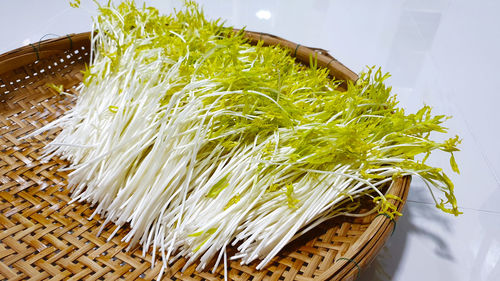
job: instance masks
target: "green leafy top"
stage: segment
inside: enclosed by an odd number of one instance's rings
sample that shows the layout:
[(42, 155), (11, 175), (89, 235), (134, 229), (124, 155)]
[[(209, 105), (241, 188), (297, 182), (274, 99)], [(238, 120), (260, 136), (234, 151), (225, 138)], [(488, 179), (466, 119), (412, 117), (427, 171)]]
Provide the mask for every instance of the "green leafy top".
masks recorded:
[[(205, 112), (211, 117), (205, 120), (209, 131), (209, 141), (202, 153), (222, 145), (226, 153), (253, 143), (266, 143), (261, 173), (265, 174), (272, 169), (285, 166), (296, 171), (329, 171), (341, 164), (346, 166), (360, 178), (374, 184), (389, 178), (405, 175), (417, 175), (444, 194), (445, 199), (436, 199), (436, 206), (446, 212), (458, 215), (457, 203), (453, 192), (454, 188), (447, 175), (439, 168), (428, 166), (425, 162), (432, 151), (439, 150), (450, 153), (450, 163), (454, 172), (459, 172), (453, 153), (458, 150), (459, 138), (455, 136), (441, 143), (430, 138), (432, 132), (446, 133), (443, 123), (448, 117), (441, 115), (432, 115), (430, 107), (426, 106), (412, 114), (406, 114), (384, 82), (390, 76), (373, 67), (366, 70), (356, 82), (349, 81), (345, 91), (338, 87), (339, 82), (329, 76), (328, 70), (315, 67), (306, 67), (296, 62), (288, 51), (277, 46), (250, 45), (244, 35), (244, 31), (234, 32), (232, 28), (224, 26), (219, 20), (211, 21), (206, 19), (196, 3), (188, 1), (185, 9), (168, 16), (161, 15), (153, 8), (137, 9), (134, 4), (126, 1), (117, 7), (118, 12), (102, 5), (97, 19), (101, 28), (96, 31), (105, 34), (108, 40), (97, 47), (100, 55), (106, 58), (112, 71), (119, 72), (125, 50), (137, 43), (126, 38), (139, 38), (143, 42), (130, 54), (135, 57), (141, 57), (145, 51), (158, 50), (157, 58), (163, 61), (163, 71), (168, 72), (174, 66), (178, 67), (179, 78), (174, 86), (162, 94), (162, 104), (168, 104), (172, 96), (181, 91), (193, 80), (207, 80), (212, 83), (201, 91), (194, 90), (190, 95), (185, 95), (183, 102), (188, 103), (195, 97), (203, 100)], [(276, 191), (285, 194), (286, 203), (294, 209), (298, 202), (293, 197), (293, 184), (285, 182), (278, 183)], [(85, 84), (98, 83), (101, 74), (90, 69), (85, 70)], [(208, 197), (216, 197), (226, 185), (226, 178), (222, 178), (212, 189)], [(116, 112), (116, 106), (109, 105), (110, 112)]]

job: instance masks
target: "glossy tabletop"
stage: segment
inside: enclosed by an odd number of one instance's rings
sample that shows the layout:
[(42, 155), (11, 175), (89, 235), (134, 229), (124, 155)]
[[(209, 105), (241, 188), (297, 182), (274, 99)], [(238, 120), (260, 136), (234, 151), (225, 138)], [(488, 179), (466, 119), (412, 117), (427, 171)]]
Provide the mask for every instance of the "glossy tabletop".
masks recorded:
[[(406, 207), (393, 235), (369, 268), (362, 273), (359, 280), (438, 281), (446, 280), (461, 281), (500, 281), (500, 142), (500, 91), (496, 83), (500, 81), (500, 1), (494, 0), (467, 1), (463, 0), (279, 0), (275, 1), (207, 0), (200, 1), (209, 17), (226, 19), (226, 25), (274, 34), (301, 44), (326, 49), (339, 60), (358, 73), (375, 64), (393, 75), (389, 82), (404, 108), (411, 112), (425, 104), (432, 106), (435, 113), (454, 116), (447, 122), (450, 134), (457, 134), (463, 139), (460, 152), (455, 154), (461, 170), (461, 175), (449, 173), (456, 186), (456, 195), (463, 215), (454, 217), (437, 210), (423, 182), (414, 178)], [(3, 0), (0, 4), (0, 53), (46, 38), (91, 30), (91, 18), (96, 12), (92, 1), (82, 0), (81, 9), (72, 9), (66, 0), (50, 0), (46, 1), (26, 0), (9, 1)], [(146, 1), (166, 13), (181, 5), (181, 1)], [(448, 155), (436, 153), (431, 160), (435, 166), (449, 167)]]

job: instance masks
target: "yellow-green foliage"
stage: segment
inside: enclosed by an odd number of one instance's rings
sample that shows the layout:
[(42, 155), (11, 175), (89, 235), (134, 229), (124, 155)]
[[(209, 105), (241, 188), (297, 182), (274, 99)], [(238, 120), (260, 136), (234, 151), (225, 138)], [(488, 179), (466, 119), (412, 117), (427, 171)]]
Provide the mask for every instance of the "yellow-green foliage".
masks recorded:
[[(297, 169), (329, 170), (339, 164), (347, 165), (364, 179), (382, 179), (388, 176), (370, 172), (390, 165), (400, 172), (389, 176), (408, 174), (419, 175), (444, 193), (446, 199), (436, 203), (437, 207), (449, 213), (458, 214), (457, 205), (451, 181), (441, 169), (428, 166), (424, 163), (431, 151), (440, 150), (451, 153), (450, 163), (453, 170), (459, 172), (452, 153), (457, 151), (458, 136), (441, 143), (431, 139), (431, 132), (447, 132), (442, 124), (447, 117), (431, 115), (431, 107), (425, 106), (414, 114), (406, 114), (384, 82), (390, 75), (382, 73), (380, 69), (370, 68), (362, 74), (357, 82), (349, 82), (347, 91), (339, 90), (338, 82), (329, 78), (327, 70), (314, 67), (309, 68), (297, 63), (287, 50), (277, 47), (251, 46), (243, 36), (243, 32), (235, 33), (217, 21), (208, 21), (195, 2), (188, 2), (186, 9), (169, 16), (160, 15), (156, 9), (150, 8), (139, 10), (132, 3), (124, 2), (118, 8), (119, 13), (114, 13), (107, 7), (100, 7), (99, 21), (112, 21), (118, 23), (115, 30), (102, 30), (113, 42), (120, 33), (131, 34), (140, 38), (151, 38), (150, 43), (141, 45), (134, 53), (138, 56), (144, 48), (161, 49), (163, 55), (171, 61), (164, 64), (165, 71), (181, 58), (186, 57), (180, 68), (182, 80), (176, 81), (177, 85), (163, 95), (163, 103), (168, 103), (170, 97), (194, 79), (208, 79), (217, 84), (216, 91), (236, 91), (227, 95), (204, 98), (205, 106), (217, 110), (226, 110), (236, 114), (221, 115), (212, 120), (210, 136), (213, 148), (222, 143), (228, 152), (238, 146), (265, 139), (277, 132), (286, 132), (266, 149), (270, 160), (276, 147), (291, 147), (294, 151), (275, 165), (292, 165)], [(108, 58), (110, 69), (118, 69), (121, 52), (129, 46), (116, 45), (111, 53), (109, 46), (96, 46)], [(286, 190), (288, 204), (294, 208), (296, 203), (287, 185), (283, 184), (280, 189)], [(88, 84), (91, 79), (99, 79), (99, 74), (88, 69), (85, 73), (85, 80)], [(215, 197), (224, 185), (222, 181), (208, 196)], [(426, 155), (423, 162), (415, 159), (417, 155)], [(109, 104), (110, 111), (115, 112), (118, 108)]]

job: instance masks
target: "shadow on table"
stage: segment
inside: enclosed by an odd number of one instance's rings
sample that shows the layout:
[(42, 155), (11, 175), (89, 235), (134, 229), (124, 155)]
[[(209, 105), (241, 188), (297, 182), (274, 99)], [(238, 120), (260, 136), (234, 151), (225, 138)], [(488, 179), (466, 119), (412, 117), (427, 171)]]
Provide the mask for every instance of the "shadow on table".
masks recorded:
[[(450, 223), (445, 216), (440, 216), (439, 212), (434, 210), (434, 206), (425, 204), (423, 208), (421, 203), (407, 202), (403, 211), (403, 216), (399, 218), (393, 236), (389, 238), (386, 244), (381, 250), (370, 266), (361, 273), (357, 281), (388, 281), (393, 279), (397, 271), (407, 244), (408, 236), (415, 235), (431, 241), (435, 246), (435, 254), (444, 259), (453, 261), (454, 260), (449, 247), (443, 236), (451, 232), (451, 228)], [(415, 223), (416, 218), (420, 221), (430, 222), (441, 227), (438, 232), (433, 230), (429, 230), (425, 225)], [(416, 198), (417, 198), (422, 189), (418, 188)]]

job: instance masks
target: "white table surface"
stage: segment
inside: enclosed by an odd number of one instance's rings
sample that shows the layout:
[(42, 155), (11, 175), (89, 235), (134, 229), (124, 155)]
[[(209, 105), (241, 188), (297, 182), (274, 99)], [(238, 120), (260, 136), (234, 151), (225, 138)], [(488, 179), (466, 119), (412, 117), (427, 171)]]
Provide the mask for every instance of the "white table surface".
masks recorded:
[[(500, 280), (500, 97), (499, 87), (495, 84), (500, 81), (500, 0), (472, 0), (311, 0), (246, 1), (242, 0), (201, 0), (208, 17), (227, 19), (227, 25), (271, 33), (305, 45), (324, 48), (353, 70), (360, 73), (367, 65), (377, 65), (393, 75), (389, 81), (403, 106), (411, 112), (425, 104), (432, 105), (435, 113), (453, 115), (448, 124), (451, 134), (458, 134), (463, 140), (460, 152), (455, 154), (461, 170), (461, 175), (449, 174), (456, 185), (456, 193), (463, 216), (455, 217), (443, 213), (435, 208), (422, 182), (414, 178), (406, 207), (394, 234), (370, 267), (361, 274), (360, 280), (387, 280), (410, 281), (416, 280), (493, 281)], [(95, 14), (95, 5), (87, 0), (82, 0), (81, 9), (70, 8), (67, 0), (20, 0), (14, 1), (0, 0), (0, 53), (40, 40), (47, 33), (60, 35), (88, 31), (91, 27), (91, 16)], [(166, 14), (181, 1), (158, 1), (146, 1)], [(438, 153), (432, 161), (436, 166), (448, 166), (448, 156)]]

